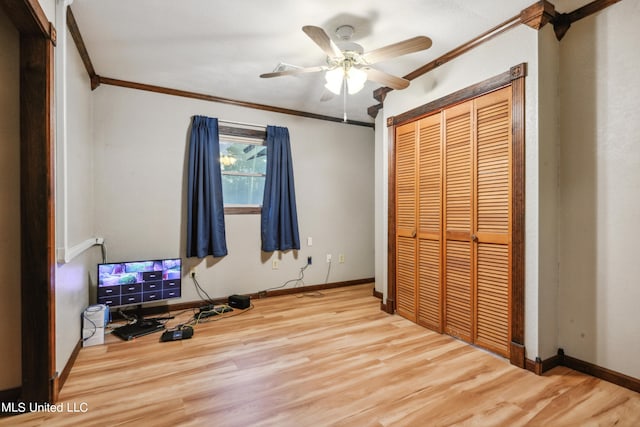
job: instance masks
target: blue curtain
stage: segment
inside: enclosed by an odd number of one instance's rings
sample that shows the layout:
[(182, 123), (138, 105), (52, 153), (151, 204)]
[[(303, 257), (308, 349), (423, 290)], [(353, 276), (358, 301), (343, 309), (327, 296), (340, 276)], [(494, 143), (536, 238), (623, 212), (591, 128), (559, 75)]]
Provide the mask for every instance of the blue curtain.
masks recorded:
[(186, 256), (203, 258), (209, 255), (220, 257), (227, 255), (224, 212), (221, 175), (219, 159), (220, 155), (218, 127), (218, 119), (201, 116), (193, 116), (190, 137), (188, 176), (188, 199), (187, 244)]
[(289, 134), (288, 129), (284, 127), (267, 126), (267, 159), (265, 187), (261, 218), (262, 250), (268, 252), (279, 250), (300, 249), (297, 214)]

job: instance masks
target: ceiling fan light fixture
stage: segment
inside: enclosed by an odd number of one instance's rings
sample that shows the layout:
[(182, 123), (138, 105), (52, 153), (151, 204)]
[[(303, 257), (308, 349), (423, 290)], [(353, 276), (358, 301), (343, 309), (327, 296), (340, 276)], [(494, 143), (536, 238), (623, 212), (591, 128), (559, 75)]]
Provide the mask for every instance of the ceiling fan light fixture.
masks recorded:
[(363, 89), (366, 81), (367, 81), (367, 73), (360, 69), (352, 67), (349, 70), (346, 76), (347, 80), (348, 92), (349, 94), (353, 94), (357, 93)]
[(325, 87), (334, 94), (339, 95), (341, 91), (343, 82), (344, 74), (344, 70), (340, 67), (338, 67), (333, 69), (329, 70), (325, 73), (325, 78), (326, 82)]
[(345, 71), (344, 67), (337, 67), (330, 70), (325, 73), (325, 78), (326, 82), (325, 86), (328, 90), (337, 95), (341, 93), (344, 80), (346, 79), (348, 91), (349, 94), (355, 94), (362, 90), (367, 79), (367, 73), (360, 69), (352, 67)]

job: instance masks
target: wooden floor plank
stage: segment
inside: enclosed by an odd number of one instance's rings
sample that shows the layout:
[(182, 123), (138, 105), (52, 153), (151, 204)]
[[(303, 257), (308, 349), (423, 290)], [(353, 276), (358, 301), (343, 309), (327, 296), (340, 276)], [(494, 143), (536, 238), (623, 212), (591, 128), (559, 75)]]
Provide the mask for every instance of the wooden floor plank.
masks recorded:
[(231, 317), (226, 315), (198, 325), (192, 340), (158, 343), (159, 333), (127, 342), (109, 336), (105, 345), (82, 349), (60, 395), (62, 405), (87, 405), (87, 413), (31, 413), (0, 419), (0, 425), (23, 426), (84, 426), (125, 425), (192, 426), (212, 425), (223, 426), (423, 426), (475, 425), (488, 426), (562, 425), (640, 426), (640, 394), (563, 367), (556, 368), (541, 377), (510, 365), (507, 360), (454, 339), (425, 329), (399, 316), (393, 316), (380, 311), (379, 300), (373, 297), (371, 284), (322, 291), (322, 296), (292, 295), (255, 300), (253, 309)]

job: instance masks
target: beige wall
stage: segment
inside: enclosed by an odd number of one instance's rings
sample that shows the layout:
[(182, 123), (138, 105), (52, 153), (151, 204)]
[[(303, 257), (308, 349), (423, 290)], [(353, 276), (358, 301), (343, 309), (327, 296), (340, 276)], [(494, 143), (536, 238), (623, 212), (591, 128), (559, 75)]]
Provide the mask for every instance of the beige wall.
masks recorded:
[[(61, 216), (65, 208), (68, 219), (67, 228), (68, 246), (72, 247), (94, 236), (94, 228), (93, 156), (94, 152), (93, 133), (92, 93), (88, 76), (70, 34), (67, 29), (66, 34), (67, 50), (62, 49), (63, 38), (59, 37), (56, 54), (66, 56), (66, 82), (65, 89), (67, 98), (66, 107), (66, 168), (58, 161), (56, 169), (58, 180), (56, 191), (57, 216)], [(62, 372), (81, 336), (81, 313), (91, 302), (89, 298), (89, 274), (95, 271), (100, 253), (99, 249), (95, 247), (87, 250), (65, 264), (58, 264), (56, 268), (56, 371)], [(65, 125), (62, 119), (63, 109), (57, 109), (57, 127)], [(67, 180), (66, 190), (62, 190), (60, 184), (65, 173)], [(62, 232), (59, 226), (56, 235), (57, 247), (61, 246), (59, 237)], [(66, 192), (66, 207), (61, 196)], [(56, 140), (56, 144), (60, 148), (62, 141)]]
[[(193, 114), (252, 123), (286, 126), (290, 131), (301, 244), (301, 251), (263, 255), (260, 250), (260, 215), (226, 215), (226, 232), (229, 255), (219, 259), (188, 259), (184, 272), (183, 301), (199, 300), (193, 284), (188, 277), (189, 267), (195, 266), (198, 279), (211, 297), (223, 297), (236, 293), (248, 293), (282, 285), (285, 281), (297, 278), (300, 267), (305, 266), (307, 256), (313, 256), (313, 265), (305, 271), (304, 283), (308, 285), (374, 277), (373, 225), (374, 181), (373, 159), (374, 133), (371, 128), (335, 123), (104, 85), (95, 90), (94, 129), (96, 146), (95, 161), (95, 200), (97, 233), (104, 237), (111, 261), (151, 258), (185, 256), (186, 178), (186, 155), (188, 131)], [(274, 256), (280, 260), (280, 269), (272, 270), (271, 261)], [(324, 260), (327, 253), (334, 255), (331, 267)], [(338, 253), (345, 254), (345, 264), (338, 263)], [(313, 246), (307, 247), (307, 237), (313, 237)]]
[(538, 144), (538, 185), (539, 191), (538, 208), (539, 226), (538, 259), (538, 309), (539, 317), (538, 328), (539, 344), (538, 356), (543, 360), (553, 356), (557, 353), (558, 330), (557, 326), (558, 264), (557, 226), (558, 206), (558, 165), (559, 111), (558, 84), (559, 62), (559, 45), (551, 25), (547, 25), (539, 31), (538, 56), (539, 61), (538, 104), (539, 137)]
[(640, 20), (640, 3), (636, 1), (623, 1), (573, 25), (561, 43), (560, 78), (561, 111), (559, 243), (560, 280), (559, 297), (559, 344), (569, 355), (640, 379), (640, 266), (635, 245), (640, 240), (640, 119), (640, 99), (638, 95), (640, 60), (638, 45), (638, 24)]
[[(55, 23), (55, 16), (56, 0), (38, 0), (38, 2), (43, 10), (49, 21)], [(72, 2), (73, 0), (69, 1)], [(59, 28), (58, 31), (60, 30)]]
[(20, 279), (20, 173), (19, 166), (20, 162), (19, 87), (19, 34), (2, 9), (0, 9), (0, 187), (0, 269), (2, 276), (0, 284), (0, 348), (0, 391), (20, 386), (21, 382)]

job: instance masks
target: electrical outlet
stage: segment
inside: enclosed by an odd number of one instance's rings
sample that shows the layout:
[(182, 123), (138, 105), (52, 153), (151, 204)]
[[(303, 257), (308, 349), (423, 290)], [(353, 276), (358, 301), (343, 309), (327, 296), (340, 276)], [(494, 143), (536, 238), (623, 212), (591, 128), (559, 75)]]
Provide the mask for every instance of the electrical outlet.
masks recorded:
[(275, 270), (279, 269), (279, 263), (278, 259), (273, 259), (272, 262), (272, 269)]
[(327, 263), (331, 263), (332, 259), (332, 255), (330, 254), (326, 254), (326, 261)]
[(307, 237), (307, 246), (311, 247), (313, 244), (313, 242), (312, 237)]
[(307, 265), (311, 265), (312, 263), (312, 256), (308, 256), (307, 261)]
[(344, 254), (339, 254), (339, 263), (343, 263), (345, 262), (345, 258)]
[(189, 276), (191, 277), (195, 277), (196, 273), (195, 267), (191, 267), (189, 271)]

